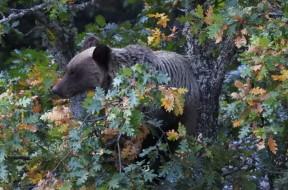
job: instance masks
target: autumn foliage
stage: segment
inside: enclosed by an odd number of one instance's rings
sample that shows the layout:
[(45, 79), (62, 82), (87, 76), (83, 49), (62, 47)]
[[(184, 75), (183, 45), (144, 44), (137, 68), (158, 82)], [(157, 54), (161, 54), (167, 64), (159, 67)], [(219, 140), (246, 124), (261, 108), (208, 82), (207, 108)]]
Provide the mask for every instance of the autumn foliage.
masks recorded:
[[(140, 2), (141, 12), (131, 21), (113, 23), (109, 19), (97, 14), (89, 23), (75, 19), (78, 15), (79, 6), (88, 2), (83, 0), (43, 1), (10, 1), (4, 0), (0, 2), (0, 33), (1, 37), (0, 72), (0, 189), (95, 189), (157, 189), (161, 188), (184, 189), (223, 189), (224, 186), (233, 189), (261, 189), (262, 179), (267, 178), (271, 189), (287, 189), (288, 163), (288, 129), (288, 4), (285, 0), (275, 1), (207, 1), (203, 4), (195, 1), (165, 1), (145, 0)], [(166, 49), (183, 53), (185, 49), (186, 33), (198, 43), (207, 49), (206, 53), (216, 58), (219, 53), (217, 48), (228, 42), (232, 44), (234, 56), (230, 64), (225, 66), (226, 75), (222, 85), (222, 92), (219, 104), (220, 111), (214, 137), (206, 138), (201, 133), (196, 136), (187, 136), (185, 127), (180, 123), (172, 129), (165, 130), (162, 122), (153, 117), (153, 111), (162, 109), (176, 116), (182, 116), (186, 89), (166, 86), (169, 80), (165, 74), (152, 71), (143, 65), (120, 69), (113, 81), (111, 89), (107, 92), (100, 88), (87, 92), (85, 100), (80, 104), (84, 111), (82, 117), (76, 119), (72, 113), (69, 100), (62, 100), (52, 95), (49, 89), (58, 80), (57, 72), (63, 71), (60, 54), (68, 53), (59, 48), (59, 34), (67, 45), (73, 44), (69, 37), (74, 35), (79, 50), (82, 40), (91, 33), (97, 35), (103, 43), (116, 47), (137, 43), (144, 44), (156, 50)], [(41, 2), (46, 6), (34, 15), (29, 9)], [(122, 1), (130, 13), (129, 5), (138, 4), (136, 0)], [(24, 17), (7, 17), (28, 11)], [(78, 22), (77, 27), (71, 28), (73, 22)]]

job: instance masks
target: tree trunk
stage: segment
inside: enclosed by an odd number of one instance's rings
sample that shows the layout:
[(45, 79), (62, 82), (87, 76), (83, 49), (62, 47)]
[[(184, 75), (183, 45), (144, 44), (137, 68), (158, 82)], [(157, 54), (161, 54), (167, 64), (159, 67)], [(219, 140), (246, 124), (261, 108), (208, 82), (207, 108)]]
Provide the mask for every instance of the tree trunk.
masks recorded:
[(191, 61), (191, 67), (194, 74), (197, 80), (199, 85), (200, 95), (200, 99), (199, 116), (198, 125), (196, 129), (197, 135), (203, 134), (201, 136), (210, 138), (214, 136), (218, 126), (219, 101), (219, 97), (221, 93), (222, 84), (224, 79), (225, 73), (225, 66), (230, 63), (234, 55), (234, 47), (232, 39), (226, 39), (219, 44), (215, 44), (215, 42), (210, 40), (205, 43), (206, 44), (201, 45), (196, 38), (192, 37), (188, 24), (184, 30), (184, 34), (187, 40), (187, 54)]

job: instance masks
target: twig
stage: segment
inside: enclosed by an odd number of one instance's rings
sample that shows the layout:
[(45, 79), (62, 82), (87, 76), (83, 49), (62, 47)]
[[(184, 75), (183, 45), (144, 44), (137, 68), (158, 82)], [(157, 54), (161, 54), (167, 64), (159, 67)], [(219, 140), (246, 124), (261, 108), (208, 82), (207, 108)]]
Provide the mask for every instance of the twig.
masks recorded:
[(118, 158), (119, 168), (119, 172), (122, 173), (122, 166), (121, 155), (121, 151), (119, 142), (122, 135), (121, 132), (118, 136), (117, 140), (117, 144)]
[[(236, 167), (229, 171), (225, 172), (222, 173), (222, 176), (225, 177), (226, 177), (233, 174), (244, 170), (245, 171), (249, 171), (253, 169), (255, 169), (256, 165), (255, 167), (255, 164), (253, 164), (249, 166), (248, 167), (247, 160), (245, 160), (240, 166)], [(252, 158), (252, 159), (254, 162), (258, 162), (256, 159)], [(247, 166), (247, 168), (243, 169), (244, 166)]]
[(52, 173), (56, 171), (56, 169), (61, 165), (59, 164), (63, 163), (66, 159), (73, 151), (71, 148), (66, 154), (57, 164), (54, 168), (53, 167)]
[(19, 160), (30, 160), (31, 158), (27, 156), (19, 156), (15, 155), (17, 156), (8, 156), (8, 159)]

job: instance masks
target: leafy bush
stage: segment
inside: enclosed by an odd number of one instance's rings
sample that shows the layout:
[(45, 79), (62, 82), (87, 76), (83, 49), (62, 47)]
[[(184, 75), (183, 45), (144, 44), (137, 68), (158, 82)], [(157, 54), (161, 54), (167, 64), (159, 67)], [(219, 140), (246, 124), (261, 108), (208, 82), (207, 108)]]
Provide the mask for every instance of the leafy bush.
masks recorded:
[[(162, 188), (187, 189), (220, 189), (224, 186), (236, 189), (259, 189), (259, 181), (266, 175), (269, 179), (272, 188), (285, 189), (287, 185), (287, 96), (287, 62), (288, 37), (287, 28), (288, 6), (286, 1), (206, 1), (202, 4), (197, 1), (162, 1), (147, 0), (137, 20), (120, 23), (112, 23), (100, 15), (96, 15), (95, 21), (78, 30), (76, 42), (80, 42), (88, 33), (96, 33), (103, 43), (116, 47), (120, 47), (133, 43), (147, 44), (154, 49), (162, 49), (182, 51), (185, 41), (181, 35), (183, 26), (190, 25), (189, 31), (199, 44), (211, 51), (205, 52), (213, 57), (219, 56), (218, 48), (229, 40), (237, 48), (234, 53), (235, 58), (226, 69), (237, 69), (235, 80), (223, 84), (223, 91), (220, 104), (219, 124), (215, 138), (204, 138), (200, 135), (196, 137), (186, 136), (185, 127), (180, 124), (174, 130), (164, 131), (161, 122), (153, 119), (153, 113), (162, 108), (176, 115), (182, 115), (185, 89), (175, 89), (162, 86), (170, 79), (160, 73), (152, 73), (144, 65), (136, 65), (131, 68), (123, 68), (114, 80), (113, 87), (106, 93), (100, 88), (88, 93), (83, 105), (86, 111), (82, 120), (74, 120), (66, 100), (58, 100), (50, 94), (49, 89), (56, 81), (56, 67), (49, 48), (45, 46), (40, 48), (48, 49), (50, 53), (28, 49), (10, 51), (20, 44), (13, 42), (31, 35), (32, 31), (26, 32), (30, 25), (38, 32), (34, 40), (38, 45), (40, 37), (43, 43), (48, 40), (52, 46), (57, 46), (62, 24), (66, 32), (76, 34), (76, 28), (71, 25), (76, 12), (70, 10), (71, 6), (85, 1), (58, 1), (52, 0), (45, 10), (46, 18), (39, 18), (36, 23), (31, 17), (24, 18), (25, 22), (16, 21), (0, 23), (1, 42), (7, 42), (1, 44), (0, 99), (0, 185), (5, 189), (77, 189), (81, 188), (102, 189), (158, 189)], [(41, 1), (16, 1), (11, 4), (6, 0), (0, 3), (1, 19), (3, 14), (17, 13), (16, 8), (26, 9)], [(70, 39), (65, 31), (62, 39)], [(28, 38), (27, 44), (33, 47)], [(126, 1), (123, 3), (132, 3), (135, 1)]]

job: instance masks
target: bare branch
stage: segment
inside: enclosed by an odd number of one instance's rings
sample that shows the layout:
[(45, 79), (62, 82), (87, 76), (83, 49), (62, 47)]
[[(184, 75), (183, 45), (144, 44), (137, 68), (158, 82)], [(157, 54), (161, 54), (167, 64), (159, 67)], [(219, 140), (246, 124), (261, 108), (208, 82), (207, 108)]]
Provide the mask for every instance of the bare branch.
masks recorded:
[(99, 4), (95, 1), (97, 0), (89, 0), (89, 1), (78, 4), (73, 4), (69, 6), (69, 10), (70, 9), (73, 11), (80, 11), (84, 9), (89, 6), (92, 6), (99, 7)]
[[(13, 12), (6, 17), (4, 15), (3, 17), (0, 21), (0, 24), (6, 23), (11, 21), (17, 19), (24, 17), (26, 15), (35, 13), (37, 11), (46, 9), (50, 4), (45, 2), (46, 3), (43, 3), (27, 9), (10, 9), (11, 12)], [(78, 4), (72, 4), (68, 6), (69, 9), (73, 11), (80, 11), (84, 9), (89, 6), (99, 6), (96, 2), (96, 0), (88, 0), (88, 1)]]
[(43, 4), (40, 4), (28, 9), (23, 9), (19, 12), (17, 13), (13, 13), (8, 16), (3, 18), (0, 20), (0, 24), (2, 24), (10, 21), (13, 20), (20, 18), (28, 14), (30, 14), (36, 11), (44, 9), (49, 4), (45, 3), (41, 3)]

